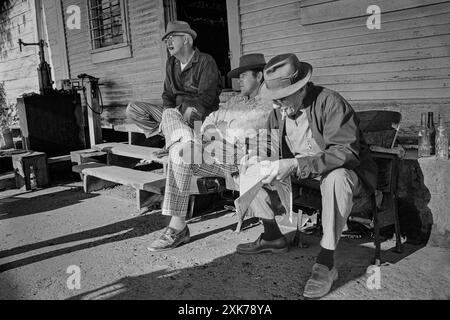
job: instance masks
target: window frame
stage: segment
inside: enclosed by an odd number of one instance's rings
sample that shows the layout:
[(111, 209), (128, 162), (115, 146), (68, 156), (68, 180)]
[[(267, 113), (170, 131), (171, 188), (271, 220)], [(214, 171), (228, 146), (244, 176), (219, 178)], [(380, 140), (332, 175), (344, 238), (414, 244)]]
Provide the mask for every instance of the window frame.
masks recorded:
[(93, 28), (91, 16), (91, 0), (88, 0), (88, 8), (89, 30), (90, 52), (93, 63), (98, 63), (117, 60), (132, 57), (131, 46), (130, 42), (128, 18), (128, 10), (126, 10), (127, 4), (127, 0), (118, 0), (119, 2), (122, 21), (123, 42), (121, 43), (111, 45), (104, 47), (94, 48), (94, 44), (92, 26)]

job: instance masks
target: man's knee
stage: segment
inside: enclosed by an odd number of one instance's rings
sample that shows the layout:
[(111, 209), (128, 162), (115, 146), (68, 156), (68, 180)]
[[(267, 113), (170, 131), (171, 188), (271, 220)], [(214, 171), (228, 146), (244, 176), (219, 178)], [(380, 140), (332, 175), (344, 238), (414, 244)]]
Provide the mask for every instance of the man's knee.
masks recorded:
[(134, 101), (130, 102), (129, 102), (126, 108), (126, 116), (127, 118), (132, 120), (135, 119), (139, 119), (139, 115), (141, 115), (144, 111), (143, 109), (138, 102)]
[(351, 170), (343, 168), (339, 168), (330, 172), (325, 176), (323, 178), (321, 182), (321, 189), (322, 193), (331, 191), (334, 192), (343, 192), (347, 193), (349, 192), (353, 192), (354, 186), (358, 179), (355, 172)]

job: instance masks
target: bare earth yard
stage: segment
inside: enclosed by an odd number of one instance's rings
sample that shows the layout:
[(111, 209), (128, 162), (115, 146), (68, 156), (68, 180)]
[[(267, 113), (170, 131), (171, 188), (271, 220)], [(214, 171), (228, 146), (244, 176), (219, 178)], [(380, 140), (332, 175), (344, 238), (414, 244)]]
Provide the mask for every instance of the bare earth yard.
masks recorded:
[[(84, 194), (79, 181), (32, 192), (25, 192), (14, 189), (0, 192), (0, 299), (303, 299), (302, 292), (318, 249), (319, 237), (308, 236), (309, 248), (293, 248), (285, 255), (262, 254), (257, 256), (243, 256), (235, 253), (236, 244), (254, 240), (263, 229), (260, 225), (249, 228), (238, 234), (233, 232), (236, 225), (235, 218), (225, 213), (211, 214), (193, 219), (189, 225), (193, 241), (174, 250), (158, 253), (147, 252), (146, 246), (157, 237), (168, 219), (159, 213), (140, 215), (136, 210), (131, 194), (120, 188), (107, 190), (94, 194)], [(442, 248), (424, 247), (404, 244), (404, 254), (393, 253), (394, 242), (390, 240), (383, 243), (383, 255), (385, 262), (381, 267), (380, 289), (368, 289), (366, 270), (373, 256), (373, 247), (370, 241), (342, 239), (337, 254), (339, 279), (326, 299), (450, 299), (450, 251)], [(67, 273), (69, 266), (78, 266), (81, 272), (80, 289), (68, 289), (67, 282), (72, 273)], [(294, 234), (292, 229), (282, 229), (291, 240)]]

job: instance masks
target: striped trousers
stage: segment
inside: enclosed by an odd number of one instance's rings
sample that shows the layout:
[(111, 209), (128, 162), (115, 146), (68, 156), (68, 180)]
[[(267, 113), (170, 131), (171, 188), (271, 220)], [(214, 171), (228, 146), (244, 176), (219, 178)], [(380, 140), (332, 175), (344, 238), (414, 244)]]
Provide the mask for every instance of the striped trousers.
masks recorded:
[(162, 115), (164, 110), (163, 106), (153, 104), (144, 102), (139, 102), (131, 102), (127, 105), (126, 112), (126, 117), (130, 120), (143, 130), (146, 137), (148, 138), (155, 135), (159, 134), (159, 127), (162, 119)]

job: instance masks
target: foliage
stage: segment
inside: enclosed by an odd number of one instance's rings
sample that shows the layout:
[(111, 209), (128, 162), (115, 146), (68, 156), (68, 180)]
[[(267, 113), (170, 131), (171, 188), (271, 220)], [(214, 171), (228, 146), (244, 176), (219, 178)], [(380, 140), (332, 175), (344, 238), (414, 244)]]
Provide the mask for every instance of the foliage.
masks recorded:
[(14, 103), (8, 104), (6, 100), (6, 94), (4, 88), (4, 83), (0, 83), (0, 128), (1, 130), (12, 127), (12, 126), (17, 125), (19, 120), (18, 118), (16, 105)]

